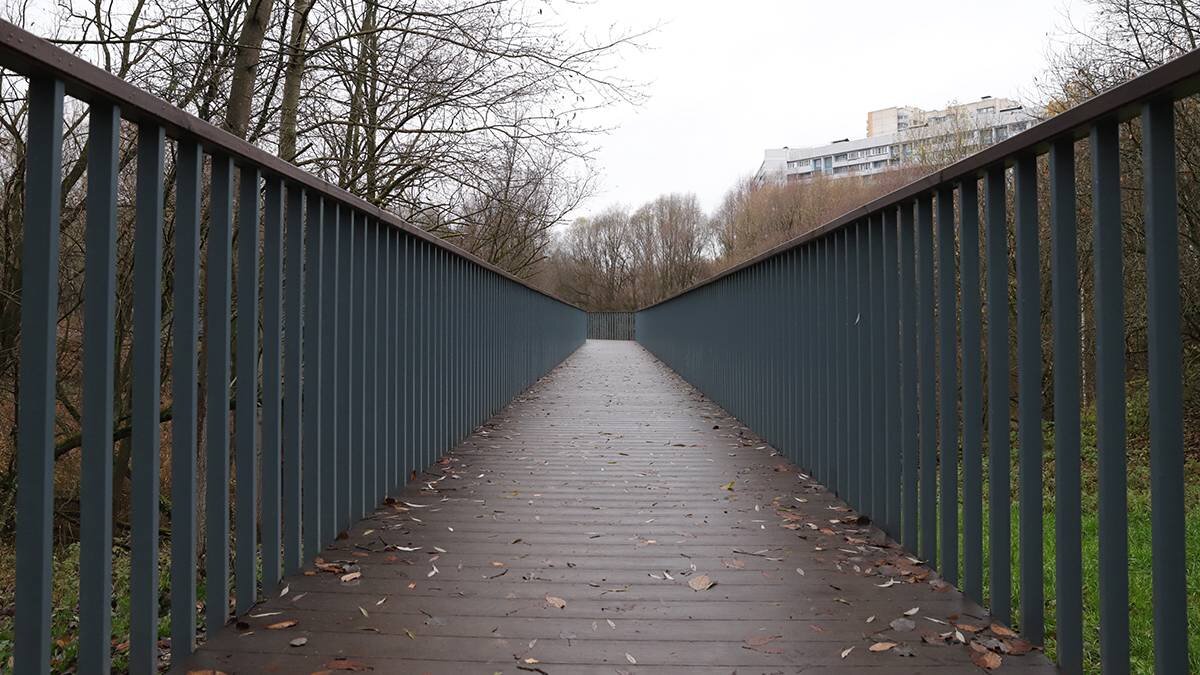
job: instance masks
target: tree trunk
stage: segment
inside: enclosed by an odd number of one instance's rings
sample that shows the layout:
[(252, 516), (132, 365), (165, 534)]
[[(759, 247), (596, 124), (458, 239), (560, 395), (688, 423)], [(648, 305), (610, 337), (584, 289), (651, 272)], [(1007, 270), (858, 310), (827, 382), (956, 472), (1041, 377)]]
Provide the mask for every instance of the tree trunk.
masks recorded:
[(292, 13), (288, 47), (287, 62), (285, 70), (280, 117), (280, 142), (278, 154), (281, 159), (294, 163), (297, 152), (297, 126), (302, 79), (305, 67), (308, 17), (313, 5), (313, 0), (295, 0)]
[(253, 97), (256, 76), (261, 57), (261, 48), (270, 19), (273, 0), (250, 0), (236, 49), (233, 74), (230, 90), (228, 108), (223, 129), (243, 139), (246, 134)]

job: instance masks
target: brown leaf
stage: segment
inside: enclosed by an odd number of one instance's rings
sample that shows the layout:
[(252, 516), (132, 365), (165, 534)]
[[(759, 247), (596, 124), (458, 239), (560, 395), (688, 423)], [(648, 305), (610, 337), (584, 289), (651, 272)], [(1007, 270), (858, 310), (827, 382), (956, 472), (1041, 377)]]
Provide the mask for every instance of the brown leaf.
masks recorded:
[(990, 626), (990, 630), (996, 635), (1005, 638), (1014, 638), (1018, 637), (1016, 632), (998, 623), (992, 623)]
[(548, 604), (556, 608), (560, 609), (564, 609), (566, 605), (565, 600), (556, 596), (546, 595), (545, 600)]
[(341, 576), (341, 582), (349, 582), (358, 579), (362, 576), (361, 572), (356, 571), (354, 572), (348, 573)]
[(1007, 642), (1010, 649), (1010, 653), (1014, 655), (1023, 655), (1028, 653), (1033, 650), (1033, 646), (1030, 642), (1020, 639), (1014, 639)]
[(754, 648), (763, 646), (775, 640), (780, 639), (784, 636), (780, 635), (760, 635), (758, 636), (753, 636), (745, 639), (745, 642), (749, 647)]
[(267, 629), (274, 630), (284, 629), (292, 627), (298, 624), (298, 620), (285, 620), (279, 622), (273, 623), (266, 626)]
[(993, 670), (1000, 667), (1003, 658), (999, 655), (989, 651), (982, 652), (974, 651), (972, 654), (972, 662), (977, 666), (986, 670)]
[(878, 642), (873, 644), (869, 647), (869, 651), (874, 652), (882, 652), (887, 651), (897, 646), (897, 643), (893, 642)]
[(689, 580), (688, 584), (693, 590), (698, 591), (706, 590), (714, 586), (716, 582), (712, 580), (706, 575), (699, 575)]

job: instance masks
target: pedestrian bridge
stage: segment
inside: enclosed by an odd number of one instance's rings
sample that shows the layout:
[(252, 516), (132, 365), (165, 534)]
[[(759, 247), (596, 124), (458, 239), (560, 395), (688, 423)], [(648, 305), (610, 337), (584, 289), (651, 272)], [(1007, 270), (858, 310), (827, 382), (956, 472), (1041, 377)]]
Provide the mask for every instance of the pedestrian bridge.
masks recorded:
[[(1179, 237), (1175, 155), (1176, 102), (1200, 83), (1200, 53), (1191, 53), (637, 313), (623, 340), (587, 340), (588, 314), (23, 32), (0, 21), (0, 66), (21, 78), (28, 108), (24, 164), (16, 537), (15, 672), (51, 670), (56, 426), (64, 377), (56, 350), (69, 339), (80, 343), (81, 458), (77, 672), (106, 672), (117, 644), (131, 671), (316, 672), (976, 672), (1082, 672), (1086, 648), (1107, 673), (1131, 667), (1122, 246), (1121, 157), (1140, 159), (1146, 303), (1151, 437), (1152, 562), (1154, 667), (1163, 674), (1189, 669), (1184, 517)], [(1081, 325), (1077, 155), (1090, 162), (1090, 201), (1098, 468), (1099, 597), (1085, 624), (1081, 521)], [(131, 354), (128, 635), (113, 635), (113, 522), (114, 357)], [(86, 109), (86, 213), (62, 222), (64, 114)], [(65, 335), (58, 321), (59, 272), (82, 265), (82, 330)], [(1043, 339), (1053, 362), (1053, 501), (1044, 483)], [(117, 271), (132, 280), (131, 333), (113, 337)], [(136, 125), (135, 182), (118, 180), (121, 120)], [(117, 269), (118, 228), (133, 228), (132, 270)], [(61, 230), (68, 228), (80, 254), (64, 259)]]

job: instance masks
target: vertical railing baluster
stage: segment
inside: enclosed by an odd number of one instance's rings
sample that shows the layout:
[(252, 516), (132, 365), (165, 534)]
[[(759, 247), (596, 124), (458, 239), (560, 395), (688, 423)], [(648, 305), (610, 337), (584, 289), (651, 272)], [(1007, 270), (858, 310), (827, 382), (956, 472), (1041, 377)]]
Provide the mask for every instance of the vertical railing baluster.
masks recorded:
[(1102, 673), (1119, 673), (1129, 670), (1129, 581), (1126, 441), (1125, 344), (1122, 226), (1118, 124), (1115, 120), (1104, 120), (1093, 126), (1089, 141), (1092, 169), (1093, 226), (1096, 436), (1098, 455), (1098, 487), (1099, 605), (1100, 662)]
[(848, 383), (845, 374), (849, 357), (847, 346), (848, 329), (845, 314), (849, 290), (845, 282), (847, 271), (847, 233), (842, 231), (832, 235), (835, 243), (834, 262), (834, 290), (836, 294), (835, 313), (831, 318), (831, 323), (835, 331), (836, 357), (832, 365), (834, 369), (835, 394), (832, 402), (836, 411), (837, 448), (839, 481), (838, 485), (839, 495), (849, 502), (852, 489), (852, 467), (849, 457)]
[(321, 229), (323, 233), (322, 258), (324, 262), (321, 274), (325, 282), (321, 292), (323, 312), (320, 316), (320, 347), (322, 351), (320, 375), (322, 419), (321, 423), (322, 439), (320, 453), (321, 546), (335, 539), (340, 529), (340, 496), (346, 489), (339, 482), (342, 443), (341, 439), (342, 427), (340, 420), (342, 383), (346, 370), (343, 358), (345, 354), (344, 319), (348, 306), (343, 297), (343, 249), (345, 245), (341, 232), (338, 206), (330, 199), (323, 199)]
[(233, 160), (225, 155), (212, 155), (211, 162), (210, 221), (206, 270), (206, 315), (205, 334), (208, 353), (207, 373), (206, 448), (205, 585), (206, 589), (205, 612), (206, 634), (212, 635), (227, 622), (229, 607), (229, 425), (230, 364), (233, 204)]
[(321, 199), (315, 192), (308, 193), (296, 184), (287, 187), (287, 230), (285, 320), (285, 381), (283, 447), (285, 465), (284, 484), (284, 573), (295, 574), (306, 560), (314, 556), (320, 545), (319, 455), (321, 438), (320, 391), (320, 344), (321, 272)]
[(854, 322), (855, 328), (858, 366), (857, 425), (858, 429), (857, 438), (858, 443), (856, 472), (859, 479), (859, 502), (857, 506), (859, 512), (874, 517), (874, 488), (872, 460), (873, 419), (871, 381), (871, 366), (870, 341), (868, 329), (871, 298), (870, 279), (871, 243), (869, 218), (855, 224), (857, 235), (856, 286), (858, 290)]
[(348, 209), (352, 272), (349, 286), (351, 307), (349, 392), (348, 443), (349, 464), (348, 489), (349, 501), (345, 515), (345, 529), (349, 529), (364, 513), (364, 489), (367, 428), (365, 399), (366, 334), (367, 330), (366, 303), (367, 293), (365, 282), (369, 263), (367, 259), (365, 221), (364, 216), (353, 209)]
[[(91, 104), (88, 128), (87, 212), (85, 234), (83, 376), (81, 431), (80, 501), (79, 632), (78, 663), (81, 672), (109, 672), (111, 658), (113, 415), (115, 324), (115, 265), (117, 233), (118, 163), (120, 144), (120, 109), (106, 101)], [(187, 473), (188, 446), (177, 444), (172, 475), (186, 481), (194, 503), (194, 436), (191, 432), (191, 474)], [(194, 532), (194, 515), (185, 493), (172, 503), (187, 509), (173, 525), (172, 545), (178, 537), (180, 547)], [(190, 325), (194, 345), (195, 306), (176, 302), (176, 331)], [(194, 351), (178, 349), (191, 355), (191, 393), (194, 411), (195, 381)], [(176, 218), (184, 221), (199, 205), (181, 203), (183, 210)], [(188, 285), (187, 268), (177, 274), (194, 298), (194, 280)], [(177, 259), (181, 268), (195, 261), (195, 250)], [(188, 157), (180, 156), (180, 180), (184, 182)], [(180, 430), (189, 420), (177, 413), (173, 427)], [(189, 222), (177, 227), (177, 237), (186, 237)], [(189, 306), (193, 308), (191, 318), (180, 316)], [(184, 646), (184, 653), (190, 653), (191, 636)], [(178, 385), (182, 374), (176, 367), (175, 380)], [(188, 398), (176, 396), (176, 407)], [(194, 581), (191, 607), (194, 618)], [(191, 179), (200, 180), (197, 172)]]
[(283, 348), (282, 315), (284, 241), (283, 236), (283, 186), (280, 176), (266, 175), (263, 205), (262, 355), (261, 472), (261, 531), (262, 581), (265, 592), (274, 591), (280, 580), (281, 556), (282, 400), (282, 352)]
[[(296, 193), (305, 203), (304, 231), (295, 233), (304, 237), (304, 296), (300, 313), (299, 332), (303, 357), (302, 405), (304, 418), (302, 422), (304, 435), (301, 441), (301, 468), (303, 484), (302, 565), (312, 560), (320, 550), (325, 532), (324, 505), (330, 496), (322, 493), (323, 455), (330, 449), (326, 441), (329, 425), (323, 402), (328, 391), (324, 341), (328, 324), (323, 315), (328, 280), (324, 275), (330, 255), (323, 245), (327, 239), (323, 226), (323, 198), (315, 191), (305, 193), (297, 189)], [(289, 262), (289, 280), (297, 278), (290, 273), (292, 266)], [(289, 248), (289, 260), (299, 260), (291, 257)]]
[(1142, 117), (1147, 280), (1147, 341), (1149, 377), (1151, 509), (1155, 669), (1160, 674), (1187, 672), (1188, 668), (1188, 627), (1185, 552), (1182, 360), (1179, 241), (1174, 101), (1154, 99), (1143, 106)]
[(970, 176), (961, 183), (959, 188), (960, 206), (959, 225), (961, 309), (962, 406), (963, 518), (962, 530), (963, 548), (963, 591), (979, 604), (983, 602), (982, 570), (983, 546), (982, 511), (982, 420), (983, 404), (982, 395), (980, 265), (978, 185), (976, 176)]
[(131, 421), (131, 481), (130, 514), (131, 525), (130, 610), (130, 638), (129, 669), (135, 673), (157, 672), (158, 663), (157, 637), (158, 605), (160, 438), (161, 375), (160, 371), (164, 168), (165, 133), (162, 127), (146, 123), (138, 126), (135, 242), (134, 247)]
[[(176, 164), (174, 304), (173, 312), (174, 344), (171, 362), (172, 382), (171, 479), (170, 489), (171, 523), (170, 611), (172, 658), (176, 662), (191, 654), (195, 647), (197, 584), (196, 578), (197, 544), (197, 427), (200, 254), (200, 224), (202, 199), (203, 154), (198, 142), (184, 141), (179, 143)], [(110, 350), (106, 356), (108, 375), (106, 399), (111, 396), (112, 386), (111, 322), (96, 329), (109, 338)], [(108, 470), (95, 468), (111, 486), (111, 455), (106, 452), (101, 455)], [(102, 553), (83, 551), (83, 559), (95, 561), (101, 554), (106, 560), (111, 553), (111, 538)], [(103, 644), (94, 647), (103, 651), (105, 671), (111, 647), (110, 637), (106, 629)], [(111, 448), (111, 411), (103, 433), (103, 447)], [(97, 507), (98, 515), (111, 520), (111, 506)], [(96, 141), (97, 125), (90, 126), (89, 148)], [(99, 672), (91, 665), (84, 665), (81, 659), (81, 672)], [(115, 238), (115, 205), (114, 201), (112, 231), (104, 236)], [(107, 616), (112, 611), (106, 597), (102, 612)], [(85, 505), (80, 514), (83, 518), (93, 508)], [(84, 478), (88, 479), (91, 469), (85, 467)], [(90, 278), (87, 283), (89, 290), (93, 282)], [(105, 570), (112, 571), (106, 561)]]
[(1043, 557), (1041, 387), (1042, 364), (1041, 360), (1039, 252), (1037, 199), (1037, 161), (1034, 155), (1026, 155), (1017, 159), (1015, 189), (1016, 231), (1017, 335), (1019, 478), (1020, 484), (1019, 507), (1020, 601), (1021, 620), (1020, 627), (1024, 637), (1035, 644), (1042, 644), (1044, 637), (1043, 614)]
[(899, 396), (900, 392), (899, 311), (898, 258), (897, 245), (898, 210), (893, 206), (884, 211), (883, 254), (882, 280), (880, 287), (883, 298), (883, 347), (881, 351), (883, 360), (884, 401), (881, 411), (884, 416), (885, 490), (885, 522), (891, 536), (897, 539), (901, 536), (900, 489), (900, 467), (901, 461)]
[(861, 464), (858, 456), (859, 446), (858, 374), (859, 362), (856, 348), (857, 324), (856, 320), (858, 289), (856, 283), (857, 241), (855, 229), (848, 228), (843, 232), (844, 250), (842, 271), (837, 280), (843, 290), (841, 308), (836, 320), (840, 326), (845, 356), (837, 375), (845, 381), (844, 394), (841, 403), (844, 410), (843, 420), (846, 442), (846, 499), (853, 508), (861, 508), (862, 494), (860, 487)]
[(917, 198), (916, 249), (917, 257), (917, 307), (919, 414), (918, 423), (920, 448), (919, 455), (919, 556), (932, 566), (936, 567), (937, 553), (937, 471), (935, 345), (934, 306), (933, 213), (932, 194), (924, 194)]
[(940, 485), (940, 572), (945, 580), (953, 584), (958, 583), (958, 439), (957, 408), (958, 394), (957, 371), (958, 342), (956, 331), (957, 327), (954, 192), (952, 186), (937, 190), (937, 215), (936, 232), (937, 240), (936, 267), (938, 350), (939, 413)]
[(353, 464), (354, 442), (352, 389), (356, 380), (352, 363), (357, 350), (355, 325), (354, 278), (358, 268), (355, 256), (354, 217), (353, 211), (338, 203), (335, 207), (337, 217), (333, 226), (338, 238), (338, 325), (336, 343), (337, 377), (337, 406), (335, 416), (337, 426), (335, 471), (336, 497), (336, 536), (347, 530), (352, 522), (353, 497), (357, 494), (353, 486)]
[(237, 378), (236, 395), (236, 568), (235, 572), (236, 612), (241, 615), (255, 603), (257, 595), (257, 442), (258, 286), (258, 270), (259, 170), (252, 166), (241, 166), (240, 171), (237, 280), (236, 365)]
[(18, 379), (23, 404), (18, 411), (18, 486), (16, 524), (16, 578), (21, 579), (15, 590), (14, 643), (14, 669), (27, 672), (49, 672), (51, 599), (54, 419), (55, 415), (56, 341), (61, 194), (61, 166), (64, 88), (62, 82), (46, 77), (29, 78), (27, 147), (42, 149), (26, 157), (21, 292), (21, 347)]
[(395, 473), (394, 456), (395, 439), (393, 421), (395, 417), (395, 407), (394, 392), (396, 384), (392, 366), (395, 359), (394, 340), (394, 300), (393, 290), (395, 229), (379, 222), (378, 243), (379, 248), (378, 279), (380, 287), (376, 295), (376, 309), (380, 322), (376, 351), (378, 362), (376, 377), (378, 399), (376, 406), (379, 423), (380, 444), (377, 449), (380, 465), (378, 470), (376, 503), (391, 494), (392, 477)]
[(989, 475), (988, 501), (989, 505), (989, 607), (992, 617), (1003, 623), (1011, 623), (1011, 594), (1010, 465), (1009, 334), (1009, 268), (1006, 205), (1006, 168), (1001, 164), (988, 169), (985, 176), (987, 287), (988, 435)]
[(917, 327), (915, 260), (915, 202), (907, 201), (900, 204), (899, 255), (899, 299), (901, 327), (900, 337), (901, 377), (901, 427), (902, 481), (902, 543), (910, 551), (918, 551), (918, 404)]
[(1083, 641), (1080, 478), (1080, 413), (1081, 397), (1079, 276), (1078, 272), (1074, 144), (1074, 138), (1056, 140), (1051, 146), (1050, 161), (1051, 279), (1053, 339), (1055, 499), (1055, 569), (1057, 661), (1063, 673), (1081, 673), (1083, 669)]
[(881, 529), (887, 529), (885, 472), (886, 468), (885, 445), (886, 422), (885, 417), (884, 375), (883, 340), (884, 317), (883, 298), (883, 213), (876, 213), (869, 218), (870, 262), (867, 280), (871, 295), (868, 314), (867, 332), (869, 344), (871, 379), (870, 388), (871, 457), (869, 461), (872, 471), (872, 509), (871, 516)]

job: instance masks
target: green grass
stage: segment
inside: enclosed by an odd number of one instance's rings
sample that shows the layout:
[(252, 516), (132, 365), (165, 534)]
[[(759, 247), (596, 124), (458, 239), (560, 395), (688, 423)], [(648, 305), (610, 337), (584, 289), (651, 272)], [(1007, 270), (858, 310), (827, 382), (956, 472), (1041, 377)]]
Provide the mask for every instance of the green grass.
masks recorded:
[[(53, 565), (51, 632), (53, 639), (51, 650), (51, 668), (53, 672), (63, 672), (75, 668), (78, 646), (78, 602), (79, 598), (78, 577), (79, 551), (77, 543), (56, 549)], [(115, 604), (112, 616), (113, 672), (124, 672), (128, 670), (128, 643), (130, 627), (130, 553), (119, 547), (113, 547), (113, 599)], [(10, 672), (14, 637), (13, 616), (2, 616), (0, 620), (0, 671)], [(5, 547), (0, 553), (0, 566), (10, 571), (0, 583), (0, 602), (5, 606), (12, 606), (14, 582), (11, 577), (15, 562), (12, 548)], [(169, 556), (165, 550), (160, 554), (159, 577), (160, 597), (167, 597), (169, 589), (168, 576)], [(164, 608), (159, 612), (158, 631), (159, 638), (169, 637), (169, 618)]]
[[(1130, 389), (1128, 476), (1129, 615), (1131, 671), (1137, 673), (1153, 673), (1154, 656), (1153, 633), (1153, 593), (1151, 567), (1153, 553), (1150, 517), (1149, 454), (1143, 439), (1147, 437), (1144, 389), (1135, 386)], [(1084, 411), (1082, 423), (1081, 519), (1084, 659), (1086, 672), (1098, 672), (1100, 668), (1099, 625), (1099, 555), (1096, 469), (1095, 418), (1093, 411)], [(1200, 673), (1200, 460), (1194, 454), (1188, 458), (1185, 470), (1185, 548), (1186, 552), (1190, 671)], [(1054, 446), (1052, 423), (1044, 428), (1045, 446), (1043, 504), (1044, 585), (1046, 640), (1046, 653), (1053, 659), (1056, 655)], [(1020, 585), (1018, 541), (1019, 519), (1016, 488), (1018, 448), (1013, 438), (1009, 501), (1011, 529), (1012, 606), (1014, 623), (1019, 629), (1021, 613), (1019, 598)], [(988, 464), (985, 456), (983, 520), (984, 542), (984, 599), (990, 599), (989, 574), (989, 500), (986, 493)], [(963, 545), (960, 532), (960, 553)]]

